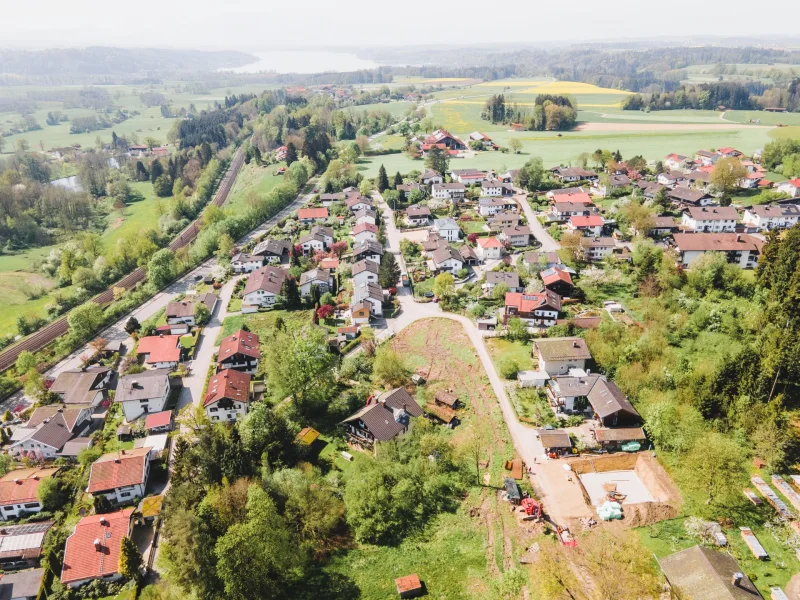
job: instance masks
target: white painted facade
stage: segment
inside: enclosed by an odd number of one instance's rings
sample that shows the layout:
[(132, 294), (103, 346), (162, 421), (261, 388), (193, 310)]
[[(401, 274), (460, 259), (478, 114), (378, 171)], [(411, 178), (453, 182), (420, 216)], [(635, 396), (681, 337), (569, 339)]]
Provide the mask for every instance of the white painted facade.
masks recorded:
[(222, 408), (218, 406), (218, 402), (211, 403), (204, 408), (211, 422), (234, 422), (241, 419), (247, 414), (249, 406), (248, 403), (233, 401), (230, 408)]

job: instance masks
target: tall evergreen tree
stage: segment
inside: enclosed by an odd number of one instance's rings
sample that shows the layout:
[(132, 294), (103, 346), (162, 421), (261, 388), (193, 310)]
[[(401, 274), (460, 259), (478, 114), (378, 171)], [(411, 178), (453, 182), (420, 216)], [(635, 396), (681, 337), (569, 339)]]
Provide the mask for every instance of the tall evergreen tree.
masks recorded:
[(393, 184), (394, 189), (397, 189), (397, 186), (403, 184), (403, 180), (402, 176), (399, 171), (395, 173)]
[(391, 252), (387, 252), (383, 255), (379, 269), (378, 281), (382, 288), (387, 288), (396, 286), (401, 274), (400, 268), (396, 261), (394, 254)]
[(428, 151), (425, 163), (428, 169), (435, 171), (444, 177), (448, 171), (449, 159), (449, 155), (443, 150), (435, 146)]
[(150, 174), (150, 179), (151, 183), (155, 183), (156, 179), (161, 176), (164, 172), (163, 166), (158, 159), (154, 159), (151, 165)]
[(376, 184), (379, 192), (381, 193), (390, 187), (386, 170), (383, 164), (379, 167), (379, 171)]
[(301, 302), (300, 293), (296, 280), (291, 276), (287, 276), (283, 284), (281, 294), (285, 299), (288, 308), (298, 308)]
[(286, 158), (285, 160), (288, 167), (293, 163), (298, 160), (297, 151), (296, 147), (295, 147), (294, 143), (290, 142), (286, 144)]

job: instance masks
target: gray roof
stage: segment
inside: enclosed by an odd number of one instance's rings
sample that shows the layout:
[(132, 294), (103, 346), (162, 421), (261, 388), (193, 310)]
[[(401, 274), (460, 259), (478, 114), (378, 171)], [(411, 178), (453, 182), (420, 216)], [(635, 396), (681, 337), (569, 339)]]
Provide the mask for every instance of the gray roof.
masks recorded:
[(266, 266), (257, 269), (249, 274), (244, 290), (245, 295), (258, 290), (263, 290), (278, 296), (281, 292), (286, 276), (286, 272), (278, 267)]
[(61, 450), (58, 454), (62, 456), (77, 457), (83, 449), (89, 448), (92, 444), (92, 439), (88, 437), (82, 437), (78, 438), (75, 438), (66, 442)]
[(203, 304), (208, 308), (211, 313), (219, 297), (212, 293), (202, 293), (194, 295), (188, 296), (183, 300), (168, 303), (165, 312), (166, 318), (175, 317), (182, 317), (193, 316), (195, 313), (195, 306), (198, 302)]
[(361, 254), (378, 254), (382, 256), (384, 253), (384, 248), (378, 242), (368, 239), (354, 245), (352, 252), (353, 256), (357, 256)]
[(572, 448), (572, 443), (569, 434), (563, 430), (556, 430), (536, 429), (537, 433), (544, 448)]
[(737, 587), (732, 584), (733, 573), (743, 573), (742, 569), (734, 558), (726, 552), (699, 546), (694, 547), (670, 555), (660, 560), (660, 565), (671, 586), (682, 592), (682, 597), (692, 600), (754, 600), (763, 598), (752, 581), (745, 575)]
[(703, 199), (708, 197), (708, 194), (700, 191), (681, 186), (677, 186), (669, 192), (670, 199), (674, 199), (683, 202), (696, 203)]
[(747, 210), (756, 215), (763, 217), (786, 217), (791, 216), (796, 217), (800, 216), (800, 206), (795, 204), (789, 204), (785, 205), (757, 205), (749, 207)]
[(459, 252), (449, 246), (441, 246), (433, 252), (432, 258), (434, 263), (438, 265), (449, 259), (453, 259), (463, 264), (464, 260)]
[(256, 255), (244, 253), (241, 252), (234, 255), (231, 259), (231, 263), (240, 262), (248, 262), (261, 261), (263, 264), (263, 256)]
[(465, 244), (459, 248), (459, 253), (464, 261), (469, 260), (478, 260), (477, 254), (476, 254), (474, 249), (470, 246)]
[(381, 287), (376, 283), (372, 282), (368, 282), (357, 287), (353, 290), (352, 305), (356, 304), (368, 298), (378, 301), (383, 302), (383, 292)]
[(552, 338), (538, 339), (534, 341), (534, 346), (545, 360), (560, 360), (591, 359), (591, 355), (584, 339), (577, 337), (560, 337), (558, 338)]
[(10, 600), (20, 598), (37, 597), (45, 572), (43, 568), (28, 570), (4, 574), (0, 582), (0, 600)]
[(311, 235), (317, 235), (317, 234), (333, 238), (334, 236), (334, 230), (330, 227), (322, 225), (317, 224), (312, 227), (310, 231)]
[(373, 274), (379, 274), (379, 265), (374, 261), (365, 259), (357, 262), (352, 265), (351, 273), (354, 276), (362, 272), (367, 271)]
[(589, 392), (587, 397), (596, 414), (603, 419), (616, 413), (625, 412), (638, 418), (639, 414), (629, 401), (625, 395), (617, 386), (614, 382), (605, 380), (605, 378), (600, 377)]
[(56, 378), (49, 391), (63, 396), (63, 402), (71, 404), (90, 404), (98, 390), (104, 389), (100, 383), (110, 370), (106, 367), (95, 367), (84, 370), (72, 370), (63, 372)]
[(169, 369), (155, 369), (136, 374), (121, 377), (117, 389), (115, 399), (116, 402), (135, 401), (146, 399), (161, 398), (165, 387), (169, 379)]
[(46, 532), (54, 525), (52, 521), (41, 522), (18, 525), (4, 525), (0, 531), (0, 560), (6, 561), (21, 558), (35, 558), (40, 556)]
[(364, 407), (343, 421), (346, 422), (352, 422), (360, 419), (371, 433), (377, 441), (389, 441), (401, 433), (405, 430), (405, 426), (395, 420), (393, 412), (389, 410), (382, 404), (376, 403)]
[(406, 215), (409, 217), (431, 217), (431, 212), (429, 207), (425, 205), (414, 205), (409, 207), (406, 211)]
[(312, 283), (319, 282), (328, 284), (330, 279), (330, 273), (327, 269), (317, 268), (301, 274), (299, 282), (301, 286), (307, 283)]
[(254, 249), (252, 254), (263, 255), (281, 256), (288, 253), (291, 247), (291, 241), (283, 239), (279, 240), (275, 239), (267, 239), (257, 244)]
[(434, 228), (438, 230), (444, 230), (442, 229), (451, 230), (461, 230), (457, 223), (454, 219), (450, 217), (439, 219), (434, 219)]
[(486, 274), (486, 282), (492, 284), (505, 284), (511, 288), (516, 288), (520, 287), (520, 281), (519, 274), (515, 272), (491, 271)]
[(506, 237), (510, 237), (526, 235), (529, 236), (531, 235), (531, 231), (529, 226), (525, 225), (516, 225), (507, 227), (502, 230), (502, 235)]
[(403, 409), (411, 415), (417, 417), (422, 416), (423, 412), (421, 408), (414, 398), (404, 388), (400, 387), (383, 393), (378, 396), (378, 401), (382, 403), (389, 408), (394, 409)]
[(552, 377), (550, 384), (553, 391), (559, 398), (574, 397), (586, 397), (597, 382), (600, 376), (596, 375), (581, 376), (583, 377), (561, 376)]

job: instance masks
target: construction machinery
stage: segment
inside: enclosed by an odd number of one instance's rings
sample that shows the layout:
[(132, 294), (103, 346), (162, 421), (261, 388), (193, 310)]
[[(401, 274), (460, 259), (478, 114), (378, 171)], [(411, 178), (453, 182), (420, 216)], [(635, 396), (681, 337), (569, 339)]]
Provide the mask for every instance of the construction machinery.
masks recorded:
[(543, 515), (543, 508), (541, 503), (530, 497), (522, 498), (521, 506), (527, 516), (532, 518), (533, 520), (537, 521), (541, 519)]

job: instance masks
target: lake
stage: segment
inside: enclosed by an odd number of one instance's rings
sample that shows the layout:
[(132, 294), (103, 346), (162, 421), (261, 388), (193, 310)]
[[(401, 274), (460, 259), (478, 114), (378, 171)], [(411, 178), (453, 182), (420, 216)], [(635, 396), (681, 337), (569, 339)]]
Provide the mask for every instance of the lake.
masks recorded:
[(344, 72), (378, 68), (379, 63), (369, 60), (362, 59), (351, 53), (330, 51), (312, 50), (287, 50), (280, 51), (256, 52), (252, 53), (260, 59), (256, 62), (232, 69), (220, 69), (220, 71), (228, 71), (241, 73), (275, 72), (280, 74), (293, 73)]

